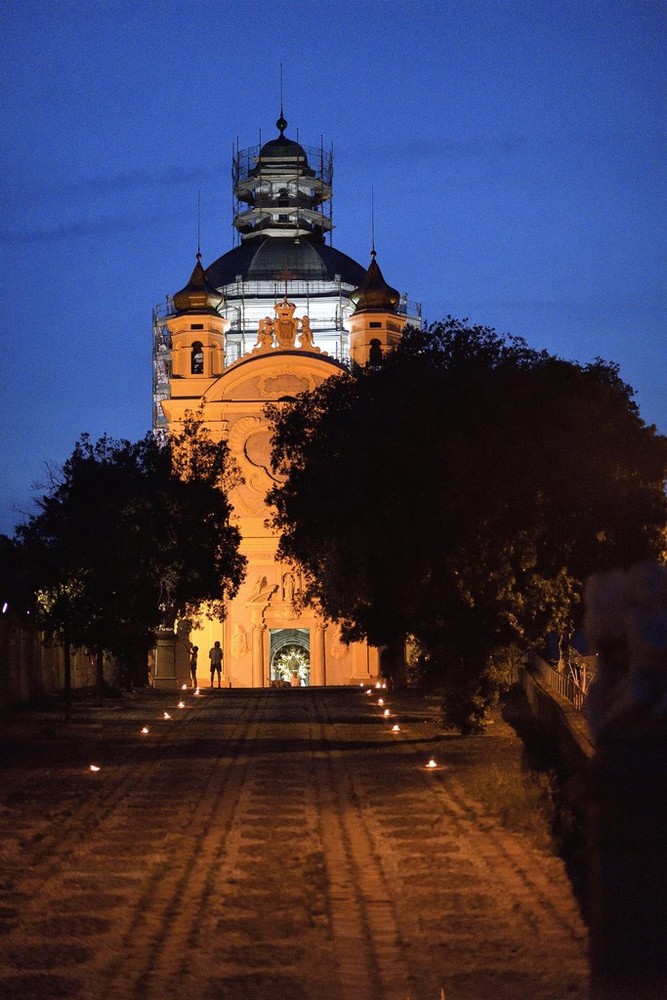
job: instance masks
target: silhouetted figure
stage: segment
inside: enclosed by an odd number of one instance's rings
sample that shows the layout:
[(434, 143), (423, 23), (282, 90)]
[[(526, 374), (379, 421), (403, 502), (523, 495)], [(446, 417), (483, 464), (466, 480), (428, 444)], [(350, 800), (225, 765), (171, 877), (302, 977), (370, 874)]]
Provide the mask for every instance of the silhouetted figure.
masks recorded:
[(190, 671), (193, 689), (197, 687), (197, 669), (198, 647), (199, 646), (193, 645), (190, 652)]
[(218, 686), (219, 689), (221, 686), (221, 672), (223, 653), (219, 641), (215, 641), (214, 645), (209, 652), (211, 683), (211, 689), (214, 685), (214, 677), (217, 672)]

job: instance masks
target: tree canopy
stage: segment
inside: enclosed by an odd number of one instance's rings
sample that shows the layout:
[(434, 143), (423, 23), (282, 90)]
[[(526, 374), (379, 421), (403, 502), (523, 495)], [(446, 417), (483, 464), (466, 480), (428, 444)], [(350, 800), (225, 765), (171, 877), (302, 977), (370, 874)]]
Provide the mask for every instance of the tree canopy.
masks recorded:
[(598, 359), (584, 366), (529, 347), (523, 340), (450, 318), (423, 331), (407, 329), (400, 346), (380, 363), (350, 370), (291, 403), (273, 407), (274, 465), (284, 482), (269, 494), (275, 509), (274, 524), (281, 532), (280, 555), (303, 566), (307, 599), (320, 605), (325, 615), (340, 622), (346, 639), (367, 638), (374, 646), (397, 645), (412, 635), (447, 687), (450, 719), (462, 725), (476, 725), (489, 689), (487, 669), (495, 651), (520, 638), (524, 643), (542, 642), (546, 631), (565, 629), (578, 613), (583, 581), (589, 573), (661, 553), (664, 547), (667, 440), (642, 421), (630, 387), (621, 380), (617, 366)]
[(16, 528), (16, 539), (3, 541), (4, 563), (12, 563), (14, 599), (32, 613), (50, 635), (73, 646), (112, 653), (126, 662), (143, 657), (154, 641), (156, 630), (205, 601), (218, 616), (222, 615), (222, 600), (235, 594), (244, 575), (245, 559), (239, 552), (240, 533), (230, 520), (231, 508), (225, 490), (233, 474), (226, 445), (211, 442), (199, 420), (192, 416), (181, 435), (162, 445), (150, 434), (136, 443), (104, 437), (94, 443), (84, 434), (61, 469), (52, 472), (48, 490), (36, 500), (38, 512)]

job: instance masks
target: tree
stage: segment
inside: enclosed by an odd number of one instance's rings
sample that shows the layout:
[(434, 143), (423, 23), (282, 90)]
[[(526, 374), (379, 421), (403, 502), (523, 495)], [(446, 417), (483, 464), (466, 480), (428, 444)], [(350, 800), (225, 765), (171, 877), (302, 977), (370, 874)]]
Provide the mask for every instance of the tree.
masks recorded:
[(656, 554), (661, 549), (666, 510), (664, 484), (667, 461), (667, 440), (642, 422), (630, 388), (621, 381), (617, 367), (599, 359), (585, 367), (530, 348), (523, 340), (449, 318), (425, 331), (407, 330), (399, 347), (382, 361), (330, 379), (313, 392), (270, 411), (274, 429), (274, 466), (285, 482), (271, 491), (282, 557), (299, 562), (305, 573), (307, 600), (318, 603), (326, 615), (342, 624), (344, 637), (392, 647), (413, 635), (430, 669), (445, 682), (448, 717), (464, 728), (477, 728), (493, 690), (488, 670), (496, 652), (519, 638), (524, 643), (540, 643), (548, 629), (567, 629), (578, 612), (583, 580), (590, 572)]
[(223, 598), (234, 596), (244, 575), (245, 559), (238, 551), (240, 534), (230, 521), (231, 508), (225, 490), (234, 474), (226, 445), (211, 442), (198, 417), (190, 416), (181, 435), (162, 445), (150, 434), (136, 444), (104, 437), (94, 443), (84, 434), (61, 470), (53, 474), (47, 492), (36, 501), (38, 512), (16, 530), (24, 577), (29, 577), (33, 609), (45, 632), (65, 645), (66, 701), (69, 707), (69, 647), (84, 647), (96, 653), (98, 666), (98, 689), (101, 693), (103, 652), (110, 652), (127, 664), (143, 662), (160, 625), (172, 625), (176, 616), (192, 615), (194, 608), (206, 601), (211, 615), (223, 616)]

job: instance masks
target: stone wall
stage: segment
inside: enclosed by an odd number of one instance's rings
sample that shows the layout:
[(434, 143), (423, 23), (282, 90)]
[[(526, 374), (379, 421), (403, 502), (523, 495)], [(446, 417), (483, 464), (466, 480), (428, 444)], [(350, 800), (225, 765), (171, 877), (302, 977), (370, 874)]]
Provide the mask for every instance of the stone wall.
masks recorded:
[[(45, 644), (42, 632), (36, 628), (24, 627), (10, 614), (0, 615), (0, 709), (35, 699), (62, 690), (64, 686), (64, 653), (60, 646)], [(73, 650), (72, 655), (72, 688), (92, 687), (95, 682), (95, 669), (94, 658), (82, 650)]]
[(594, 753), (594, 742), (588, 723), (581, 711), (577, 710), (571, 702), (550, 687), (542, 676), (542, 662), (538, 656), (532, 653), (521, 675), (521, 683), (534, 716), (555, 741), (559, 755), (569, 773), (574, 774), (584, 770)]

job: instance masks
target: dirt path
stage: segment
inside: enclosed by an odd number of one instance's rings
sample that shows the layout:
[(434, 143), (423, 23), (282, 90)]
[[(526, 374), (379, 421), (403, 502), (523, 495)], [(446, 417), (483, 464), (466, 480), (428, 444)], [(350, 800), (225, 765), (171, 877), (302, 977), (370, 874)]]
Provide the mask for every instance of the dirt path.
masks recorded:
[[(177, 709), (178, 696), (152, 692), (101, 710), (79, 709), (79, 722), (66, 727), (52, 710), (10, 713), (0, 745), (0, 997), (15, 1000), (404, 1000), (583, 1000), (587, 995), (586, 934), (561, 863), (532, 841), (501, 828), (469, 791), (484, 770), (492, 782), (517, 765), (522, 747), (500, 718), (490, 736), (468, 739), (442, 734), (427, 710), (409, 704), (386, 720), (375, 691), (305, 690), (183, 693), (186, 708)], [(432, 755), (440, 765), (430, 772), (423, 766)], [(399, 700), (388, 697), (387, 705), (394, 714)]]

